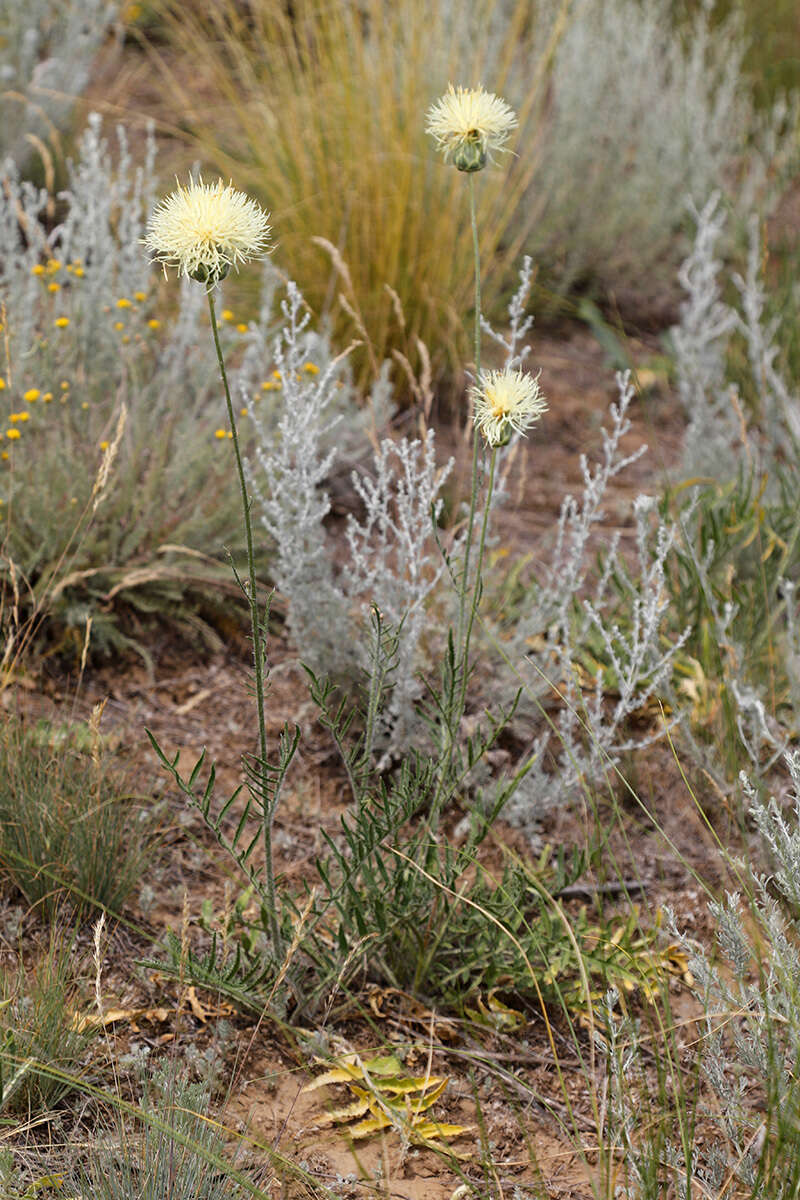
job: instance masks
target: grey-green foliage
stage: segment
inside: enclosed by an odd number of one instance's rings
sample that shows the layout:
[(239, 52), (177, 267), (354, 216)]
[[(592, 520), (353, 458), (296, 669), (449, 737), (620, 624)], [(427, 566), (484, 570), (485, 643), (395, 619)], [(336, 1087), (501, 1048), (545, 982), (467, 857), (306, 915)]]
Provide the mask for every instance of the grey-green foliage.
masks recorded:
[(90, 1195), (97, 1200), (208, 1200), (240, 1200), (255, 1193), (263, 1195), (257, 1188), (244, 1185), (234, 1179), (225, 1164), (225, 1140), (209, 1110), (209, 1092), (201, 1085), (188, 1083), (172, 1064), (158, 1069), (147, 1083), (141, 1105), (140, 1127), (132, 1131), (120, 1130), (103, 1150), (101, 1139), (95, 1139), (88, 1160), (88, 1167), (78, 1181), (79, 1194)]
[[(678, 276), (686, 293), (679, 324), (670, 332), (676, 384), (688, 423), (677, 479), (701, 477), (693, 504), (681, 513), (681, 561), (691, 565), (692, 587), (696, 589), (716, 644), (724, 649), (728, 661), (737, 664), (726, 683), (742, 748), (761, 777), (783, 752), (787, 736), (765, 680), (749, 678), (745, 668), (752, 646), (740, 631), (748, 627), (745, 618), (757, 603), (762, 610), (761, 620), (786, 675), (789, 697), (795, 709), (800, 697), (796, 588), (797, 566), (796, 480), (800, 429), (800, 400), (782, 372), (779, 321), (769, 317), (769, 300), (763, 279), (763, 259), (758, 219), (750, 218), (748, 252), (743, 273), (726, 271), (718, 245), (727, 221), (717, 192), (701, 209), (692, 209), (696, 227), (695, 243)], [(738, 510), (757, 534), (760, 559), (754, 566), (746, 561), (747, 543), (738, 546), (736, 522), (716, 516), (724, 512), (726, 496), (732, 513), (738, 495), (752, 497)], [(707, 768), (717, 773), (708, 749), (692, 743)], [(748, 574), (757, 576), (758, 586), (747, 593)]]
[[(783, 102), (764, 115), (757, 113), (743, 66), (746, 44), (739, 15), (720, 22), (713, 17), (713, 3), (702, 3), (686, 29), (676, 24), (673, 0), (579, 0), (571, 4), (547, 79), (546, 104), (534, 113), (525, 146), (539, 159), (525, 204), (537, 214), (527, 249), (568, 287), (575, 279), (593, 275), (605, 286), (633, 289), (638, 296), (673, 286), (678, 232), (684, 227), (686, 195), (699, 204), (719, 188), (745, 217), (764, 198), (792, 150), (792, 118)], [(523, 82), (537, 68), (562, 5), (559, 0), (538, 0), (536, 20), (532, 21), (526, 69), (518, 83), (515, 65), (505, 86), (508, 99), (519, 106), (524, 94)]]
[(790, 796), (761, 801), (746, 776), (741, 776), (742, 789), (771, 868), (768, 875), (759, 874), (750, 864), (735, 863), (744, 891), (708, 905), (716, 928), (718, 960), (711, 959), (704, 950), (677, 929), (670, 914), (671, 932), (682, 941), (704, 1010), (701, 1068), (704, 1079), (716, 1098), (708, 1107), (707, 1118), (716, 1124), (720, 1137), (695, 1148), (695, 1172), (715, 1189), (730, 1176), (749, 1189), (750, 1196), (782, 1200), (796, 1195), (800, 1180), (800, 1110), (795, 1067), (800, 1057), (800, 873), (800, 754), (786, 755), (791, 784)]
[(0, 124), (0, 159), (10, 155), (21, 168), (31, 156), (33, 146), (27, 135), (31, 134), (45, 142), (49, 141), (53, 131), (62, 132), (69, 124), (74, 100), (85, 90), (94, 58), (119, 10), (118, 0), (0, 0), (0, 99), (4, 118)]
[[(558, 709), (552, 729), (536, 727), (536, 710), (523, 700), (517, 720), (525, 719), (533, 764), (506, 808), (506, 815), (535, 838), (537, 824), (547, 809), (561, 803), (579, 787), (591, 786), (613, 769), (627, 753), (644, 747), (663, 734), (663, 728), (633, 735), (629, 719), (654, 696), (668, 694), (675, 659), (686, 633), (670, 630), (665, 571), (676, 538), (676, 528), (658, 514), (656, 500), (641, 494), (631, 505), (636, 537), (632, 564), (615, 534), (603, 546), (603, 558), (597, 567), (597, 549), (610, 483), (645, 452), (645, 447), (627, 453), (622, 443), (631, 426), (628, 410), (635, 395), (628, 375), (619, 375), (619, 403), (612, 404), (610, 429), (604, 429), (601, 460), (593, 465), (582, 455), (583, 492), (579, 497), (567, 496), (562, 506), (552, 549), (538, 579), (529, 587), (512, 644), (529, 700), (551, 695), (554, 684), (559, 688)], [(608, 702), (611, 685), (616, 699)]]
[[(56, 599), (66, 623), (82, 628), (92, 612), (98, 625), (108, 618), (108, 599), (121, 584), (127, 597), (160, 587), (167, 597), (161, 604), (175, 611), (193, 567), (175, 546), (218, 557), (226, 545), (235, 550), (241, 539), (238, 501), (228, 442), (213, 435), (225, 426), (224, 407), (203, 289), (191, 282), (160, 288), (157, 269), (149, 264), (141, 242), (158, 191), (154, 140), (149, 139), (142, 163), (134, 166), (122, 128), (109, 142), (96, 115), (92, 115), (68, 170), (68, 185), (58, 199), (59, 222), (52, 228), (45, 222), (48, 194), (21, 180), (15, 166), (7, 161), (0, 197), (0, 298), (4, 306), (0, 369), (0, 433), (15, 427), (22, 436), (1, 442), (8, 457), (0, 463), (0, 492), (7, 520), (3, 551), (37, 596), (47, 587), (91, 492), (102, 459), (101, 442), (112, 442), (121, 408), (127, 408), (127, 421), (105, 495), (90, 524), (67, 557), (68, 587), (61, 578)], [(237, 361), (253, 340), (269, 341), (271, 280), (267, 275), (262, 312), (244, 336), (228, 321), (221, 338), (237, 379)], [(259, 407), (267, 410), (272, 395), (264, 391)], [(28, 416), (14, 424), (12, 413)]]
[[(250, 465), (251, 483), (275, 554), (275, 584), (289, 601), (289, 619), (300, 658), (319, 673), (320, 669), (341, 680), (369, 670), (367, 627), (373, 605), (377, 605), (385, 621), (400, 633), (392, 668), (391, 696), (383, 718), (395, 741), (404, 741), (419, 690), (416, 678), (430, 603), (445, 566), (432, 532), (443, 503), (440, 492), (451, 466), (437, 467), (432, 430), (422, 439), (383, 440), (363, 462), (369, 431), (374, 443), (391, 410), (387, 372), (381, 372), (365, 407), (359, 412), (342, 360), (314, 354), (322, 370), (311, 375), (305, 370), (309, 355), (319, 348), (300, 295), (292, 283), (283, 306), (284, 328), (272, 352), (283, 379), (282, 403), (277, 428), (265, 425), (252, 401), (250, 407), (257, 434), (254, 458)], [(347, 516), (346, 537), (349, 554), (343, 557), (325, 523), (331, 509), (330, 480), (343, 470), (351, 470), (351, 482), (363, 510)]]
[[(748, 219), (748, 252), (744, 274), (726, 272), (719, 244), (728, 220), (718, 191), (713, 193), (702, 208), (689, 205), (696, 229), (693, 245), (678, 274), (685, 295), (679, 324), (670, 331), (678, 393), (688, 420), (681, 476), (709, 475), (725, 481), (741, 470), (771, 470), (800, 437), (800, 403), (780, 369), (779, 319), (767, 317), (768, 300), (762, 276), (763, 254), (758, 218), (753, 214)], [(746, 400), (732, 372), (730, 352), (734, 335), (743, 340), (747, 356), (743, 369), (748, 395)], [(739, 297), (738, 303), (728, 303), (722, 294), (728, 273)]]

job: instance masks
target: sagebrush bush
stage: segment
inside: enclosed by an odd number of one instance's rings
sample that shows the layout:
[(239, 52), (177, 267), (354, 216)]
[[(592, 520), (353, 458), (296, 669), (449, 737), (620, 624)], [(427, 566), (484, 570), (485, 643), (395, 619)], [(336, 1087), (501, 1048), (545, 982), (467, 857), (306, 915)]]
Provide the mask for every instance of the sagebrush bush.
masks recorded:
[(673, 1089), (671, 1101), (686, 1120), (685, 1132), (697, 1134), (681, 1140), (679, 1119), (670, 1129), (658, 1121), (662, 1169), (653, 1176), (648, 1169), (653, 1147), (652, 1128), (641, 1124), (642, 1092), (649, 1088), (644, 1063), (644, 1046), (631, 1019), (620, 1021), (609, 1005), (614, 1131), (620, 1138), (631, 1196), (640, 1200), (661, 1194), (665, 1167), (681, 1184), (679, 1194), (692, 1195), (695, 1184), (717, 1196), (723, 1187), (745, 1197), (790, 1200), (800, 1185), (800, 1110), (795, 1075), (800, 1047), (800, 927), (798, 920), (800, 853), (800, 759), (793, 753), (786, 760), (791, 782), (789, 799), (761, 801), (744, 775), (740, 782), (771, 873), (762, 876), (755, 866), (725, 854), (727, 863), (739, 880), (741, 891), (709, 904), (717, 938), (714, 956), (676, 927), (674, 915), (669, 914), (670, 932), (685, 950), (702, 1012), (697, 1021), (701, 1037), (691, 1041), (691, 1058), (698, 1062), (702, 1089), (696, 1090), (687, 1047), (678, 1055), (687, 1073)]
[(88, 82), (93, 61), (110, 26), (121, 8), (118, 0), (32, 0), (28, 4), (5, 0), (0, 8), (0, 86), (3, 105), (3, 120), (0, 132), (0, 161), (10, 155), (22, 169), (39, 151), (36, 141), (48, 155), (55, 139), (68, 128), (75, 99), (82, 94)]
[(300, 657), (310, 667), (346, 684), (370, 669), (369, 639), (365, 636), (374, 605), (398, 634), (391, 674), (391, 701), (384, 717), (397, 750), (405, 741), (420, 689), (417, 677), (424, 631), (430, 620), (430, 605), (446, 567), (433, 533), (443, 505), (440, 493), (453, 463), (437, 466), (433, 430), (422, 439), (381, 440), (366, 463), (351, 471), (351, 481), (361, 510), (346, 519), (346, 557), (324, 522), (331, 509), (330, 480), (360, 453), (363, 463), (365, 431), (379, 430), (392, 410), (385, 371), (377, 378), (363, 415), (354, 413), (350, 391), (341, 378), (343, 363), (329, 360), (320, 372), (307, 373), (310, 340), (309, 315), (294, 283), (282, 305), (286, 324), (272, 351), (283, 380), (277, 428), (260, 421), (257, 403), (249, 402), (257, 438), (249, 478), (272, 546), (275, 584), (289, 602), (289, 622)]
[[(144, 163), (134, 168), (123, 131), (118, 131), (116, 154), (103, 136), (99, 117), (92, 116), (68, 173), (68, 187), (58, 198), (58, 222), (50, 228), (46, 219), (47, 193), (22, 182), (9, 163), (0, 197), (0, 300), (3, 304), (0, 406), (0, 499), (2, 503), (2, 576), (15, 589), (18, 614), (36, 609), (55, 615), (80, 648), (92, 619), (92, 645), (125, 644), (126, 632), (116, 619), (123, 607), (146, 624), (152, 612), (212, 637), (197, 616), (198, 608), (220, 605), (230, 578), (220, 563), (226, 546), (234, 550), (241, 545), (235, 484), (229, 470), (213, 346), (209, 344), (202, 292), (184, 286), (175, 312), (167, 305), (140, 245), (155, 186), (155, 148), (151, 139)], [(261, 318), (248, 326), (223, 307), (221, 338), (235, 359), (244, 360), (242, 379), (266, 411), (279, 386), (268, 363), (254, 380), (247, 347), (268, 341), (273, 280), (265, 279)]]
[(780, 324), (770, 312), (769, 295), (762, 277), (762, 254), (757, 221), (750, 221), (750, 242), (745, 271), (742, 275), (725, 269), (717, 246), (725, 223), (717, 193), (694, 215), (697, 223), (695, 243), (679, 274), (686, 293), (680, 324), (670, 332), (677, 390), (687, 416), (685, 452), (663, 503), (681, 530), (666, 575), (671, 614), (689, 630), (678, 690), (688, 698), (697, 739), (690, 744), (727, 792), (740, 766), (764, 776), (786, 746), (798, 699), (797, 584), (800, 568), (798, 553), (797, 456), (800, 413), (797, 397), (784, 374)]
[[(671, 0), (589, 0), (573, 7), (553, 56), (547, 107), (525, 133), (537, 146), (539, 163), (523, 202), (537, 217), (525, 247), (561, 291), (589, 279), (625, 303), (626, 292), (645, 302), (675, 296), (674, 274), (682, 253), (687, 195), (701, 206), (715, 189), (721, 189), (742, 219), (775, 194), (772, 174), (791, 159), (794, 114), (781, 99), (764, 112), (757, 111), (743, 66), (747, 43), (738, 14), (718, 23), (709, 5), (700, 5), (682, 29)], [(533, 30), (528, 74), (534, 73), (547, 28), (559, 11), (558, 0), (541, 0)], [(507, 89), (510, 100), (519, 102), (525, 78), (511, 72)]]

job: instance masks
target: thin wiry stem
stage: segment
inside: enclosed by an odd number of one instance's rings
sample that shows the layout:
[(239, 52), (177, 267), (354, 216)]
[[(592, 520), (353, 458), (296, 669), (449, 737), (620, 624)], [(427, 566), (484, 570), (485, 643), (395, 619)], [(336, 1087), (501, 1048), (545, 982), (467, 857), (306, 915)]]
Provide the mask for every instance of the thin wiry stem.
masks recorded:
[[(466, 598), (469, 586), (471, 552), (477, 501), (479, 464), (479, 439), (473, 427), (473, 453), (469, 512), (467, 526), (463, 573), (460, 586), (457, 649), (460, 654), (464, 647), (466, 612)], [(468, 174), (470, 209), (474, 259), (475, 306), (474, 317), (474, 351), (476, 380), (480, 378), (481, 335), (481, 293), (480, 258), (475, 197), (474, 174)]]
[[(470, 564), (477, 505), (480, 457), (480, 440), (473, 425), (473, 450), (470, 495), (462, 574), (459, 583), (458, 619), (456, 643), (456, 669), (460, 671), (458, 694), (459, 700), (455, 710), (448, 715), (448, 741), (431, 808), (431, 825), (435, 831), (442, 801), (442, 790), (446, 783), (453, 754), (454, 742), (464, 709), (469, 670), (468, 665), (469, 644), (477, 606), (487, 518), (491, 497), (495, 456), (493, 452), (490, 478), (475, 580), (468, 615), (467, 596), (470, 589)], [(479, 241), (476, 208), (474, 174), (468, 173), (468, 182), (474, 265), (474, 331), (473, 338), (476, 381), (480, 379), (481, 359), (481, 278)]]
[(249, 579), (246, 594), (250, 611), (253, 645), (254, 671), (261, 774), (264, 854), (271, 942), (276, 960), (280, 960), (282, 953), (280, 930), (277, 915), (277, 899), (274, 876), (272, 845), (272, 829), (273, 807), (268, 803), (270, 778), (267, 762), (267, 743), (264, 696), (264, 659), (262, 633), (259, 615), (253, 536), (250, 509), (250, 504), (233, 405), (218, 330), (213, 293), (210, 289), (207, 294), (215, 347), (225, 394), (239, 481), (245, 526)]

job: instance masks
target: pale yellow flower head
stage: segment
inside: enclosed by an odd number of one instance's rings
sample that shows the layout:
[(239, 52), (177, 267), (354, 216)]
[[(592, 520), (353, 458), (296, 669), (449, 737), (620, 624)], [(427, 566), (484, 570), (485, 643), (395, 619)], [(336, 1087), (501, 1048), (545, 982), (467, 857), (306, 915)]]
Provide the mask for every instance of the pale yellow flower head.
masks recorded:
[(476, 89), (455, 88), (450, 84), (446, 93), (428, 110), (426, 131), (434, 138), (446, 161), (452, 161), (459, 170), (469, 172), (481, 170), (493, 150), (502, 150), (518, 119), (505, 101), (480, 87)]
[(230, 267), (264, 255), (270, 249), (268, 216), (254, 200), (220, 180), (214, 184), (204, 184), (200, 178), (184, 187), (179, 184), (177, 190), (160, 202), (151, 215), (144, 243), (156, 260), (177, 270), (179, 276), (184, 275), (212, 287), (226, 277)]
[(481, 373), (478, 381), (471, 389), (474, 423), (492, 448), (507, 444), (513, 431), (522, 434), (547, 410), (547, 405), (539, 389), (538, 378), (518, 369), (502, 369)]

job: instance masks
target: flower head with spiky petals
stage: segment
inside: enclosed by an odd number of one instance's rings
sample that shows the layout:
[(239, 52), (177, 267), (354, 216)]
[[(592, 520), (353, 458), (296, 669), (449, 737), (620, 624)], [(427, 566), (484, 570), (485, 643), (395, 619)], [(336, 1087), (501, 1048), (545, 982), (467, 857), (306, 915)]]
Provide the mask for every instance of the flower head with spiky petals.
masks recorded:
[(161, 201), (151, 214), (144, 243), (155, 259), (165, 266), (175, 267), (178, 273), (213, 287), (227, 276), (230, 267), (264, 255), (270, 249), (268, 216), (254, 200), (220, 180), (213, 184), (206, 184), (201, 179), (182, 186)]
[(446, 93), (428, 110), (426, 132), (434, 138), (446, 161), (452, 161), (459, 170), (469, 172), (481, 170), (493, 150), (503, 150), (512, 130), (517, 124), (517, 118), (506, 102), (492, 93), (487, 93), (481, 85), (477, 89), (455, 88), (450, 84)]
[(522, 434), (547, 410), (547, 405), (539, 389), (538, 378), (518, 369), (490, 370), (481, 374), (478, 381), (471, 389), (474, 423), (492, 448), (507, 444), (513, 431)]

